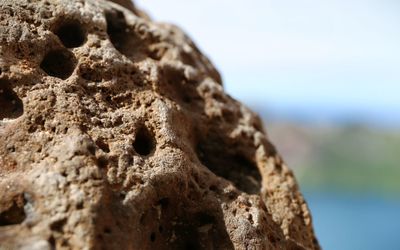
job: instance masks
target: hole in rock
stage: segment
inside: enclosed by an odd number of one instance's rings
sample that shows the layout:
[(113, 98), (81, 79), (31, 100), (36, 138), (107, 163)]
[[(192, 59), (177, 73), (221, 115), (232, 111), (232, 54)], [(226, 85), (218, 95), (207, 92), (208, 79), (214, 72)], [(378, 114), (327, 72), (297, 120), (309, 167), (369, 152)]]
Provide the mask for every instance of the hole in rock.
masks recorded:
[(54, 237), (52, 236), (51, 235), (49, 239), (48, 240), (48, 241), (51, 246), (50, 250), (51, 249), (56, 249), (56, 241)]
[(160, 199), (158, 203), (160, 204), (163, 209), (167, 209), (169, 205), (169, 198), (164, 198)]
[(133, 146), (134, 148), (137, 153), (143, 156), (147, 156), (151, 154), (154, 150), (156, 145), (156, 142), (152, 133), (145, 127), (141, 127), (136, 135), (135, 142), (134, 140)]
[(16, 197), (12, 200), (12, 204), (8, 206), (8, 208), (3, 211), (0, 212), (0, 226), (6, 226), (18, 224), (22, 223), (26, 218), (26, 214), (24, 208), (26, 201), (23, 197), (22, 195), (17, 197)]
[(199, 249), (233, 249), (229, 236), (228, 236), (222, 214), (217, 210), (209, 210), (195, 211), (185, 210), (183, 214), (175, 210), (171, 212), (173, 224), (172, 225), (170, 217), (163, 222), (168, 226), (164, 230), (166, 238), (174, 237), (176, 240), (170, 243), (170, 249), (188, 249), (192, 250)]
[(105, 168), (107, 167), (109, 162), (108, 163), (108, 158), (103, 156), (102, 156), (98, 158), (98, 164), (99, 168)]
[(23, 115), (24, 110), (23, 107), (23, 103), (22, 101), (12, 89), (6, 86), (1, 85), (3, 83), (0, 83), (0, 116), (0, 120), (5, 119), (15, 119)]
[(53, 231), (62, 232), (63, 230), (63, 228), (67, 222), (67, 219), (64, 218), (64, 219), (57, 220), (51, 223), (50, 228)]
[(107, 153), (111, 152), (110, 151), (109, 145), (103, 140), (105, 139), (99, 138), (95, 141), (95, 142), (98, 148), (99, 147), (103, 152)]
[(67, 50), (54, 50), (52, 51), (51, 51), (44, 57), (40, 66), (48, 75), (62, 79), (67, 79), (73, 72), (75, 68), (76, 62), (75, 56), (70, 52)]
[(109, 227), (105, 227), (104, 229), (104, 233), (107, 234), (111, 234), (112, 232), (111, 228)]
[(261, 188), (261, 176), (255, 163), (242, 155), (236, 152), (227, 145), (225, 145), (221, 140), (213, 140), (212, 138), (208, 138), (208, 140), (200, 143), (197, 147), (197, 154), (201, 163), (217, 175), (222, 177), (230, 181), (240, 190), (249, 194), (258, 194)]
[(155, 242), (156, 238), (156, 236), (155, 232), (152, 232), (150, 236), (150, 238), (151, 242)]
[(82, 27), (81, 23), (79, 21), (75, 20), (68, 20), (61, 24), (55, 32), (55, 33), (59, 38), (65, 47), (69, 48), (73, 48), (81, 46), (85, 41), (86, 39), (86, 32)]
[(112, 10), (105, 13), (106, 20), (107, 24), (107, 32), (112, 43), (117, 50), (128, 57), (132, 56), (135, 52), (138, 46), (140, 45), (138, 37), (134, 33), (130, 33), (128, 25), (126, 22), (125, 15), (120, 11), (116, 10)]
[(179, 224), (175, 228), (176, 236), (179, 242), (177, 242), (176, 249), (189, 249), (187, 250), (207, 249), (214, 248), (211, 246), (215, 243), (215, 238), (219, 238), (217, 235), (214, 239), (212, 231), (215, 226), (216, 221), (213, 216), (203, 212), (199, 212), (201, 213), (194, 214), (190, 219)]
[(195, 218), (197, 222), (198, 226), (202, 226), (210, 224), (214, 224), (216, 222), (214, 216), (208, 214), (203, 212), (201, 212), (197, 214), (196, 213)]
[(107, 25), (107, 32), (109, 36), (112, 43), (116, 49), (122, 53), (123, 53), (123, 48), (127, 41), (127, 29), (128, 29), (124, 14), (120, 11), (114, 11), (110, 12), (105, 13)]
[(199, 250), (201, 249), (201, 245), (200, 244), (199, 239), (197, 239), (198, 236), (193, 233), (192, 232), (185, 243), (184, 249), (187, 250)]
[(198, 228), (193, 224), (188, 223), (184, 223), (174, 228), (175, 233), (178, 240), (176, 243), (175, 249), (192, 250), (202, 249), (201, 248), (201, 241), (199, 237)]

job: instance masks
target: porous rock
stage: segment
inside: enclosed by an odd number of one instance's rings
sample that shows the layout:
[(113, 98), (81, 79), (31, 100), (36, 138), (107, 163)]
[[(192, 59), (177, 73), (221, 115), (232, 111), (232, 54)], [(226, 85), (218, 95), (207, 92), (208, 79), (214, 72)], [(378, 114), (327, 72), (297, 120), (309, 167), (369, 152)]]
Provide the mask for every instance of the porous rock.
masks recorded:
[(259, 117), (224, 92), (219, 73), (186, 35), (175, 26), (154, 22), (129, 1), (119, 0), (114, 3), (100, 0), (1, 0), (0, 5), (0, 249), (319, 249), (313, 231), (310, 213), (291, 172), (269, 142)]

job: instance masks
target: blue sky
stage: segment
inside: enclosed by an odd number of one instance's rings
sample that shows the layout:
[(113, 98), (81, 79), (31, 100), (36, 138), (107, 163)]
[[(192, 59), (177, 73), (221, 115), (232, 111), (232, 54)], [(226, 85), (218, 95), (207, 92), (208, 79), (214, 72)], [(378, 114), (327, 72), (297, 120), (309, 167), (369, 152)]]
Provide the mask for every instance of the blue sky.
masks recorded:
[(141, 0), (135, 2), (157, 20), (171, 22), (183, 27), (215, 64), (222, 74), (227, 92), (251, 106), (290, 116), (294, 114), (316, 120), (327, 120), (346, 117), (365, 117), (376, 123), (400, 125), (400, 14), (400, 2), (393, 0), (265, 0), (239, 1), (235, 0), (204, 0), (200, 1), (186, 0)]

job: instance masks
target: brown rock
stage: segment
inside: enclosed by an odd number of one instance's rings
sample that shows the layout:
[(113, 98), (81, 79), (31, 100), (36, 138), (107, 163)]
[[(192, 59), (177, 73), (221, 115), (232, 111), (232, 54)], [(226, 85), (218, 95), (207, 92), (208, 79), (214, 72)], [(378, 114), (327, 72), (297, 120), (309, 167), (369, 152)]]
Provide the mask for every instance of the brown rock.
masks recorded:
[(314, 237), (310, 214), (291, 171), (287, 168), (266, 137), (260, 119), (248, 109), (224, 93), (219, 73), (183, 32), (171, 25), (153, 22), (127, 1), (115, 1), (131, 9), (110, 2), (89, 0), (1, 0), (0, 8), (0, 249), (277, 249), (319, 249), (318, 244)]

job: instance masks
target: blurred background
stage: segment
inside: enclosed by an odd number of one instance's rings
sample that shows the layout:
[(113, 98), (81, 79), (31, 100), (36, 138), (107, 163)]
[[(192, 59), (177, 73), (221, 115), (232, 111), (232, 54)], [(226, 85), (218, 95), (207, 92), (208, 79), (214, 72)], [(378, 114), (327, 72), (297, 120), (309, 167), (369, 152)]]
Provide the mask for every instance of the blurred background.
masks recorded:
[(137, 5), (148, 12), (155, 20), (175, 23), (188, 32), (203, 52), (207, 54), (221, 72), (227, 92), (259, 113), (264, 119), (269, 136), (289, 165), (296, 173), (313, 215), (315, 229), (321, 245), (325, 249), (400, 249), (400, 121), (400, 1), (394, 0), (253, 0), (249, 1), (229, 0), (206, 0), (198, 1), (176, 0), (136, 0)]

